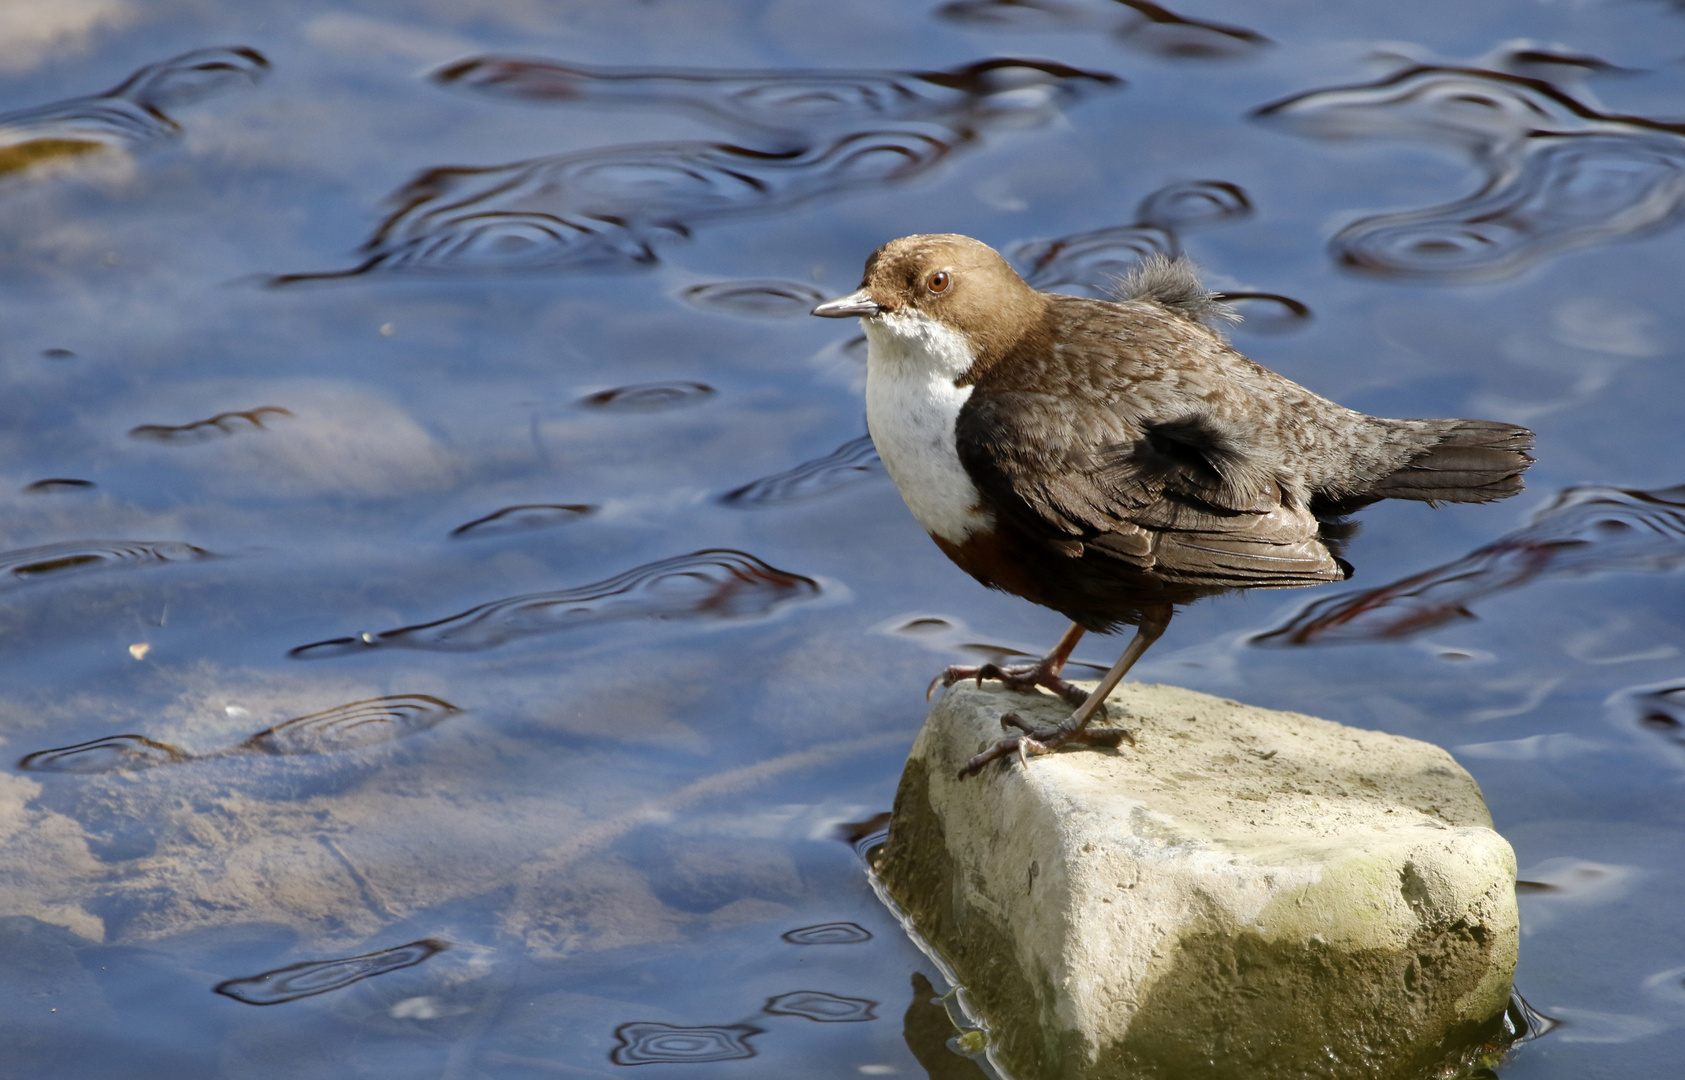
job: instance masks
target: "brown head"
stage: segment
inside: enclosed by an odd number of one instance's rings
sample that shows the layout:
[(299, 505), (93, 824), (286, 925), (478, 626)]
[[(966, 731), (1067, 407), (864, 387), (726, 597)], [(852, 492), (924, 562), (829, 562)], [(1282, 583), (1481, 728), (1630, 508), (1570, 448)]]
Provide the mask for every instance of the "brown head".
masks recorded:
[(882, 245), (868, 258), (860, 290), (852, 294), (816, 307), (811, 314), (826, 317), (861, 317), (870, 332), (874, 324), (931, 320), (965, 338), (980, 370), (1040, 326), (1048, 298), (1025, 283), (998, 252), (980, 241), (954, 233), (905, 236)]

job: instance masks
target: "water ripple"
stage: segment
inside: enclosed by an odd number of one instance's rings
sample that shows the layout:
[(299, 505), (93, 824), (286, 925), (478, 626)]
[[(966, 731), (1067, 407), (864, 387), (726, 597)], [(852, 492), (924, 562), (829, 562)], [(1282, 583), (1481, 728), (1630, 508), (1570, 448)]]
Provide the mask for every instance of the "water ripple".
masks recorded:
[(209, 439), (228, 436), (243, 430), (265, 430), (264, 417), (269, 416), (295, 416), (289, 409), (275, 406), (263, 406), (251, 410), (223, 412), (207, 419), (182, 425), (145, 424), (134, 427), (127, 433), (133, 438), (164, 443), (200, 442)]
[(1685, 565), (1685, 485), (1649, 491), (1596, 487), (1568, 488), (1524, 527), (1456, 561), (1369, 591), (1333, 595), (1306, 605), (1281, 626), (1253, 637), (1251, 643), (1265, 645), (1300, 645), (1401, 639), (1473, 614), (1467, 608), (1473, 601), (1541, 579), (1604, 572), (1661, 572)]
[(773, 1015), (793, 1015), (819, 1022), (835, 1023), (846, 1022), (863, 1022), (877, 1019), (873, 1009), (880, 1003), (870, 1000), (845, 997), (817, 991), (798, 991), (769, 998), (763, 1011)]
[(751, 482), (726, 493), (718, 498), (722, 504), (738, 508), (756, 509), (782, 505), (827, 495), (841, 488), (881, 473), (881, 462), (869, 435), (850, 440), (828, 455), (802, 463), (792, 468)]
[(1325, 139), (1376, 138), (1421, 139), (1462, 148), (1487, 175), (1475, 193), (1437, 206), (1365, 217), (1342, 228), (1329, 243), (1332, 256), (1347, 268), (1380, 275), (1466, 281), (1504, 278), (1561, 251), (1645, 235), (1676, 224), (1685, 214), (1685, 125), (1595, 110), (1545, 79), (1486, 68), (1416, 65), (1372, 83), (1311, 91), (1261, 107), (1253, 115)]
[(824, 293), (806, 284), (772, 280), (742, 280), (721, 282), (692, 286), (680, 294), (683, 299), (697, 307), (753, 317), (790, 317), (806, 315), (814, 306), (826, 298)]
[(786, 942), (797, 945), (825, 945), (858, 944), (872, 940), (873, 936), (870, 931), (852, 922), (833, 922), (794, 929), (781, 935)]
[(506, 507), (457, 527), (450, 534), (453, 538), (494, 536), (571, 524), (598, 511), (599, 507), (588, 504), (519, 504)]
[(433, 74), (435, 81), (474, 92), (533, 103), (566, 104), (593, 102), (625, 106), (674, 108), (750, 133), (766, 133), (806, 143), (818, 131), (913, 120), (937, 120), (958, 130), (1006, 118), (1044, 123), (1057, 109), (1093, 90), (1122, 85), (1118, 77), (1046, 61), (994, 58), (946, 71), (774, 70), (602, 67), (493, 55), (459, 61)]
[(940, 18), (982, 28), (1016, 31), (1056, 31), (1109, 32), (1133, 48), (1172, 59), (1229, 59), (1243, 56), (1271, 43), (1267, 37), (1247, 28), (1185, 17), (1147, 0), (955, 0), (936, 9)]
[(212, 558), (212, 552), (184, 542), (163, 541), (159, 542), (90, 540), (57, 543), (0, 553), (0, 589), (45, 577), (92, 570), (143, 566)]
[(294, 648), (289, 655), (299, 658), (339, 656), (385, 646), (439, 651), (477, 651), (523, 637), (559, 632), (631, 618), (691, 619), (700, 618), (723, 619), (766, 615), (783, 604), (816, 598), (821, 588), (813, 579), (779, 570), (746, 553), (725, 549), (709, 549), (640, 566), (610, 579), (573, 589), (521, 595), (483, 604), (451, 617), (424, 624), (318, 642)]
[(334, 960), (299, 963), (254, 976), (227, 980), (213, 988), (216, 993), (253, 1005), (273, 1005), (337, 990), (358, 981), (420, 964), (448, 947), (448, 943), (435, 939), (425, 939), (409, 944), (374, 953)]
[(611, 1061), (618, 1065), (637, 1065), (653, 1063), (698, 1063), (750, 1058), (757, 1054), (747, 1040), (765, 1030), (746, 1024), (686, 1027), (649, 1022), (625, 1023), (616, 1028), (615, 1035), (622, 1042), (610, 1054)]
[(289, 720), (252, 736), (240, 748), (277, 755), (320, 754), (359, 748), (401, 738), (427, 730), (462, 711), (455, 706), (431, 695), (392, 695), (351, 703), (318, 713)]
[(582, 398), (579, 403), (585, 407), (611, 411), (640, 412), (657, 411), (690, 406), (699, 404), (716, 394), (716, 389), (705, 384), (692, 382), (638, 384), (604, 390)]
[(91, 489), (96, 486), (93, 482), (84, 479), (68, 478), (47, 478), (30, 483), (24, 487), (23, 491), (30, 493), (57, 493), (67, 491), (83, 491)]
[(70, 159), (92, 151), (135, 147), (177, 134), (181, 126), (168, 115), (167, 109), (192, 102), (239, 82), (255, 84), (269, 68), (268, 60), (251, 48), (235, 47), (196, 50), (138, 70), (120, 85), (104, 94), (81, 97), (0, 115), (0, 175), (16, 173), (49, 162)]
[(739, 215), (769, 212), (857, 188), (909, 180), (936, 165), (965, 137), (940, 129), (857, 131), (815, 148), (766, 151), (724, 143), (680, 142), (611, 147), (484, 168), (438, 168), (423, 173), (392, 198), (400, 207), (363, 247), (366, 261), (346, 271), (276, 276), (272, 284), (341, 278), (377, 271), (424, 272), (622, 270), (655, 264), (659, 242), (690, 236), (694, 225)]
[(28, 754), (18, 761), (18, 768), (28, 771), (80, 774), (93, 774), (142, 769), (192, 760), (192, 756), (177, 748), (139, 735), (125, 734)]

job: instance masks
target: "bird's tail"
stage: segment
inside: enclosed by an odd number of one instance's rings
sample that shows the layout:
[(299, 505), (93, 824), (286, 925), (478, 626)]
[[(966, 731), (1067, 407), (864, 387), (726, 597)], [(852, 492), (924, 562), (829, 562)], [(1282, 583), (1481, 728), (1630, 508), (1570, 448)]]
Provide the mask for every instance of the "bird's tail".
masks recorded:
[(1533, 431), (1506, 423), (1478, 420), (1444, 420), (1435, 422), (1440, 440), (1416, 455), (1394, 472), (1385, 477), (1365, 494), (1373, 499), (1392, 498), (1431, 502), (1485, 502), (1508, 497), (1523, 489), (1521, 475), (1534, 460), (1527, 452), (1533, 447)]

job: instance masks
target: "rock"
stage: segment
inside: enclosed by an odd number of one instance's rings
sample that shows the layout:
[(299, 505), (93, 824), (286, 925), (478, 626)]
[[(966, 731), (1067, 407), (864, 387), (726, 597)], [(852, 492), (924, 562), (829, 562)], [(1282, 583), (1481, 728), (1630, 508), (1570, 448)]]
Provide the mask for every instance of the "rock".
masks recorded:
[(1514, 852), (1495, 831), (1475, 781), (1439, 746), (1297, 714), (1270, 711), (1170, 686), (1124, 684), (1110, 698), (1108, 712), (1133, 730), (1137, 745), (1116, 750), (1077, 748), (1033, 759), (1027, 773), (1014, 758), (964, 782), (955, 777), (964, 760), (1001, 736), (998, 716), (1013, 710), (1033, 722), (1058, 720), (1065, 709), (1052, 697), (957, 685), (929, 714), (903, 775), (877, 873), (922, 935), (951, 965), (990, 1030), (991, 1055), (1015, 1079), (1418, 1078), (1500, 1040), (1518, 946)]

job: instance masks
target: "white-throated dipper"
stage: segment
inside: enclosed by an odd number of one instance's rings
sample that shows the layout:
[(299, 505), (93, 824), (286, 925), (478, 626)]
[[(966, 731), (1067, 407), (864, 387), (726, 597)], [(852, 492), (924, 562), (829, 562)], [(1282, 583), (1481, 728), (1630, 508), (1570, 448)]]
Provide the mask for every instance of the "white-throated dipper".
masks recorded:
[[(969, 760), (962, 777), (1016, 751), (1021, 761), (1071, 742), (1118, 746), (1128, 732), (1087, 728), (1109, 693), (1167, 626), (1177, 605), (1233, 589), (1297, 587), (1344, 580), (1351, 568), (1335, 555), (1346, 515), (1381, 498), (1480, 503), (1517, 493), (1533, 433), (1516, 425), (1482, 420), (1376, 418), (1342, 407), (1238, 354), (1209, 323), (1236, 316), (1204, 288), (1189, 259), (1150, 258), (1119, 283), (1117, 303), (1036, 291), (992, 248), (966, 236), (942, 234), (897, 238), (871, 253), (860, 290), (812, 310), (825, 318), (859, 317), (868, 339), (867, 421), (881, 459), (913, 514), (947, 556), (980, 582), (1058, 611), (1074, 624), (1041, 662), (1025, 667), (949, 667), (937, 681), (995, 678), (1014, 690), (1044, 686), (1076, 707), (1061, 724), (1036, 729), (1012, 713), (1001, 722), (1020, 731)], [(1059, 677), (1085, 631), (1107, 632), (1131, 624), (1138, 632), (1091, 694)]]

